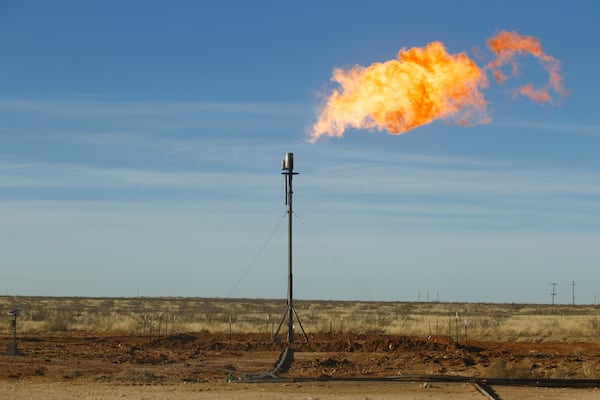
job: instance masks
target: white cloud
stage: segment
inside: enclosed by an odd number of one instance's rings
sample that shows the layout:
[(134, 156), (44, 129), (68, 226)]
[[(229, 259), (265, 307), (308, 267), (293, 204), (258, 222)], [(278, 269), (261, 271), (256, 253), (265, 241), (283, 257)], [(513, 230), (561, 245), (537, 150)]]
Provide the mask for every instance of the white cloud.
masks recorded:
[[(600, 195), (600, 174), (595, 171), (587, 171), (549, 168), (541, 169), (524, 165), (515, 165), (504, 168), (493, 167), (469, 168), (458, 159), (453, 160), (453, 165), (445, 156), (444, 161), (422, 164), (391, 162), (351, 163), (327, 166), (316, 172), (317, 178), (305, 183), (315, 190), (323, 192), (333, 191), (338, 193), (373, 194), (433, 195), (446, 196), (459, 195), (466, 196), (495, 196), (510, 197), (556, 195)], [(446, 164), (442, 169), (439, 164)]]
[(203, 101), (143, 101), (116, 99), (76, 98), (67, 97), (49, 98), (31, 97), (27, 98), (0, 98), (0, 111), (13, 112), (32, 112), (44, 114), (73, 115), (89, 117), (128, 116), (163, 116), (202, 113), (249, 114), (266, 116), (271, 115), (304, 115), (311, 108), (304, 104), (269, 102), (247, 102), (231, 101), (225, 102)]
[[(328, 160), (314, 159), (303, 161), (311, 164), (310, 172), (299, 178), (303, 189), (326, 195), (395, 195), (418, 196), (473, 196), (513, 198), (539, 196), (600, 196), (600, 174), (590, 171), (559, 169), (540, 169), (515, 166), (511, 168), (465, 168), (462, 160), (445, 157), (440, 160), (426, 163), (416, 157), (398, 162), (375, 162), (335, 164)], [(259, 164), (249, 156), (254, 152), (245, 143), (221, 142), (208, 146), (206, 142), (199, 141), (190, 151), (210, 158), (210, 167), (205, 171), (201, 171), (105, 167), (71, 163), (47, 163), (0, 161), (0, 187), (101, 187), (146, 186), (192, 188), (228, 186), (233, 183), (262, 190), (272, 184), (271, 178), (278, 174), (278, 164), (269, 170), (256, 168)], [(185, 152), (185, 147), (194, 146), (171, 142), (170, 151)], [(274, 149), (265, 152), (260, 146), (256, 146), (256, 158), (260, 160)], [(252, 173), (244, 169), (244, 164), (254, 165)], [(425, 160), (434, 158), (429, 156)]]
[(565, 134), (576, 134), (600, 137), (600, 125), (588, 123), (576, 123), (560, 121), (562, 122), (548, 122), (543, 120), (533, 121), (508, 121), (504, 120), (497, 123), (498, 126), (510, 128), (529, 129), (539, 130), (547, 132), (553, 132)]
[[(56, 163), (32, 163), (0, 162), (0, 187), (9, 188), (34, 188), (38, 189), (51, 188), (70, 188), (83, 189), (93, 187), (105, 188), (140, 187), (207, 189), (220, 190), (231, 185), (232, 174), (225, 172), (198, 172), (182, 171), (172, 172), (146, 169), (99, 167), (80, 164)], [(234, 184), (239, 187), (258, 187), (264, 181), (259, 174), (240, 172), (235, 174), (239, 178)]]

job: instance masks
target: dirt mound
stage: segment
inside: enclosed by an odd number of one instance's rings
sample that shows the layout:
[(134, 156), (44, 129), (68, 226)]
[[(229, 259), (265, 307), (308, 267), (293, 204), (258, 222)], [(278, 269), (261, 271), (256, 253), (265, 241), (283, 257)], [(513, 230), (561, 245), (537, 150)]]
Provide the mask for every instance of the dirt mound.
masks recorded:
[(305, 344), (301, 345), (301, 349), (324, 352), (396, 352), (426, 350), (431, 351), (439, 351), (450, 352), (462, 348), (449, 338), (440, 336), (424, 338), (418, 338), (405, 336), (366, 334), (356, 335), (346, 334), (333, 337), (328, 337), (325, 335), (311, 335), (309, 344)]
[[(318, 334), (309, 336), (309, 342), (296, 342), (292, 347), (297, 350), (304, 351), (329, 352), (398, 352), (427, 351), (453, 352), (458, 351), (474, 351), (474, 347), (461, 346), (451, 339), (442, 336), (419, 338), (404, 336), (369, 334), (350, 334), (336, 335)], [(224, 350), (241, 351), (272, 351), (281, 350), (286, 344), (277, 343), (267, 334), (233, 334), (211, 333), (204, 331), (192, 334), (181, 333), (159, 338), (149, 338), (149, 341), (142, 345), (146, 348), (163, 348), (175, 350), (204, 351), (220, 351)]]
[[(51, 381), (88, 381), (138, 383), (195, 382), (221, 379), (232, 370), (238, 371), (239, 375), (271, 371), (286, 344), (276, 344), (268, 334), (231, 334), (198, 332), (194, 333), (181, 333), (165, 337), (77, 335), (24, 337), (19, 339), (19, 356), (0, 355), (0, 380)], [(377, 334), (342, 335), (316, 334), (309, 337), (309, 343), (299, 342), (293, 345), (293, 362), (283, 369), (287, 377), (358, 377), (362, 376), (375, 377), (411, 374), (433, 374), (520, 378), (594, 378), (600, 375), (600, 343), (508, 343), (480, 342), (458, 343), (446, 337), (412, 337)], [(0, 337), (0, 341), (9, 342), (9, 337)]]
[(162, 347), (174, 349), (177, 348), (185, 348), (199, 340), (199, 337), (189, 334), (179, 333), (167, 337), (156, 339), (147, 346), (150, 347)]

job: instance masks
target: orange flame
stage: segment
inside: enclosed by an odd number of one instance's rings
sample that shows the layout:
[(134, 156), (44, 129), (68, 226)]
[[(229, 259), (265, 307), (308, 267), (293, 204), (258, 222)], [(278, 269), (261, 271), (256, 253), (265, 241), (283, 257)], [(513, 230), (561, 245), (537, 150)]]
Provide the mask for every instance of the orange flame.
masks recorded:
[[(401, 49), (396, 59), (366, 67), (356, 66), (347, 70), (334, 68), (332, 80), (339, 84), (341, 88), (334, 90), (322, 106), (317, 122), (313, 125), (309, 141), (315, 143), (321, 136), (341, 137), (347, 128), (361, 128), (386, 130), (391, 134), (400, 134), (438, 119), (451, 119), (458, 124), (485, 123), (489, 121), (486, 111), (486, 102), (480, 90), (487, 87), (488, 83), (485, 71), (490, 70), (498, 83), (503, 83), (506, 79), (499, 68), (511, 63), (514, 75), (518, 74), (518, 66), (515, 60), (516, 55), (526, 53), (531, 54), (539, 60), (550, 76), (549, 86), (562, 96), (566, 93), (562, 87), (558, 60), (544, 53), (537, 39), (529, 36), (524, 37), (512, 32), (501, 32), (487, 41), (488, 45), (497, 58), (482, 69), (464, 53), (448, 54), (441, 42), (432, 42), (422, 48)], [(530, 84), (520, 88), (518, 92), (538, 102), (548, 102), (552, 99), (547, 88), (537, 89)]]
[(513, 77), (518, 74), (518, 66), (514, 57), (519, 54), (529, 54), (537, 59), (549, 75), (549, 83), (543, 88), (539, 89), (535, 89), (532, 84), (525, 85), (518, 89), (515, 93), (526, 96), (537, 103), (552, 102), (552, 97), (549, 92), (550, 87), (555, 92), (563, 97), (567, 95), (567, 91), (562, 87), (560, 71), (560, 61), (548, 55), (544, 52), (540, 43), (535, 37), (529, 36), (522, 36), (515, 32), (502, 31), (487, 41), (488, 46), (493, 53), (497, 56), (497, 59), (488, 64), (487, 68), (491, 70), (495, 77), (498, 83), (503, 83), (506, 79), (504, 75), (499, 69), (504, 65), (511, 64)]
[(487, 80), (479, 67), (464, 53), (453, 55), (447, 53), (442, 43), (433, 41), (424, 48), (401, 49), (398, 55), (398, 59), (372, 65), (366, 68), (357, 66), (349, 70), (335, 69), (332, 80), (340, 84), (342, 91), (334, 90), (324, 106), (311, 134), (310, 141), (314, 142), (323, 135), (342, 137), (346, 128), (372, 128), (385, 129), (392, 134), (400, 134), (419, 126), (426, 124), (437, 118), (446, 118), (454, 116), (459, 123), (468, 124), (473, 118), (480, 117), (485, 118), (486, 103), (478, 88), (487, 85)]

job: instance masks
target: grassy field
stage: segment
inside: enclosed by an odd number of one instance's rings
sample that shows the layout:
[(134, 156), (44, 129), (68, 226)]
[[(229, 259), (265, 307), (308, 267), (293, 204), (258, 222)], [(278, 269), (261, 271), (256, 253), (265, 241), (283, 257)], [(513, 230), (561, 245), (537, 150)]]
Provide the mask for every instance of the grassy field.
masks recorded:
[[(600, 306), (585, 305), (494, 304), (484, 303), (396, 302), (375, 302), (300, 300), (295, 302), (295, 308), (307, 333), (326, 332), (378, 333), (413, 336), (444, 335), (460, 340), (515, 341), (531, 342), (552, 341), (575, 342), (581, 341), (594, 342), (600, 339)], [(278, 327), (286, 309), (285, 300), (263, 299), (173, 298), (109, 298), (0, 296), (0, 309), (22, 308), (18, 323), (18, 334), (90, 332), (155, 336), (198, 331), (243, 333), (258, 332), (273, 333)], [(10, 316), (4, 313), (6, 322), (0, 324), (0, 334), (10, 335)]]

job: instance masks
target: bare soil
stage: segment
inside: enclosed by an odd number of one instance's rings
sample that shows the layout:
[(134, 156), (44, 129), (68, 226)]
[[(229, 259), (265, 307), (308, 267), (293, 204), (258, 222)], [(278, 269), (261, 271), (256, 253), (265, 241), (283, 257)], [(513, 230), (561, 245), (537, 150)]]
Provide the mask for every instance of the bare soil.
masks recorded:
[[(78, 333), (68, 333), (58, 336), (34, 335), (18, 338), (18, 356), (0, 355), (0, 379), (4, 392), (0, 397), (11, 399), (68, 399), (159, 398), (163, 399), (220, 398), (302, 399), (313, 398), (409, 398), (413, 399), (438, 398), (456, 399), (484, 398), (472, 385), (464, 382), (448, 383), (421, 383), (418, 379), (393, 382), (377, 378), (408, 377), (415, 375), (432, 375), (489, 378), (535, 378), (600, 379), (600, 343), (564, 343), (478, 342), (458, 343), (446, 337), (423, 338), (374, 334), (311, 335), (309, 343), (294, 343), (294, 361), (287, 370), (278, 375), (283, 379), (275, 383), (249, 383), (246, 379), (254, 374), (273, 370), (283, 346), (275, 343), (265, 334), (217, 334), (201, 332), (192, 334), (177, 334), (166, 337), (112, 336)], [(600, 391), (594, 388), (565, 390), (558, 388), (500, 388), (495, 391), (509, 394), (507, 398), (532, 398), (532, 391), (542, 391), (544, 398), (570, 398), (577, 399), (598, 398)], [(0, 337), (1, 343), (10, 343), (11, 337)]]

